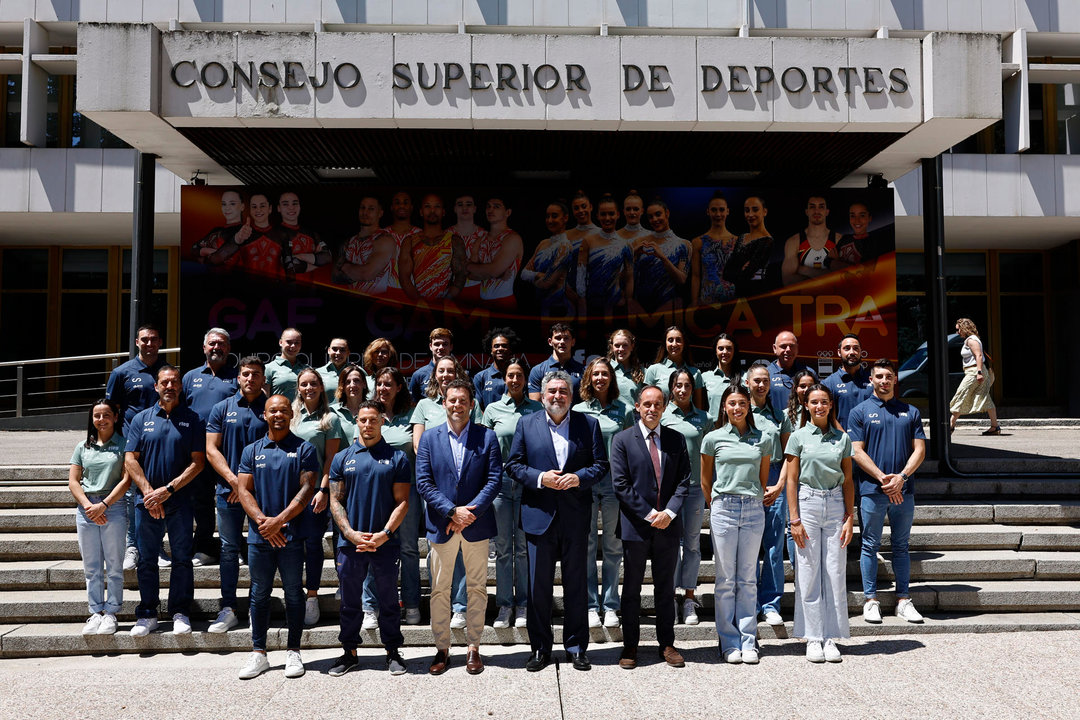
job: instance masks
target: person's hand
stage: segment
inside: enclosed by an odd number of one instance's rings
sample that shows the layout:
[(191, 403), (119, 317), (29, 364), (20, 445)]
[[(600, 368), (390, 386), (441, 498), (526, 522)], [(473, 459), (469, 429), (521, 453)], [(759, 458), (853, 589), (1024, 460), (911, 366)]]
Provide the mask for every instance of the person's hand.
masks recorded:
[(846, 548), (851, 541), (853, 536), (853, 516), (849, 515), (844, 522), (840, 536), (841, 546), (842, 547)]
[(226, 498), (227, 503), (236, 504), (240, 502), (240, 498), (238, 490), (234, 486)]
[(92, 521), (100, 525), (105, 523), (98, 522), (99, 519), (103, 519), (103, 517), (107, 508), (102, 502), (91, 504), (83, 509), (88, 520)]
[(263, 516), (257, 520), (258, 530), (259, 534), (265, 539), (270, 540), (271, 535), (279, 534), (286, 522), (278, 516), (270, 517)]
[(252, 230), (250, 217), (233, 237), (236, 244), (241, 245), (249, 240), (252, 235)]
[(144, 496), (143, 501), (145, 506), (149, 509), (163, 505), (163, 503), (167, 501), (171, 494), (168, 491), (165, 486), (153, 490)]
[(984, 382), (985, 378), (984, 372), (980, 371), (979, 370), (976, 374), (976, 383), (980, 383)]
[(312, 498), (311, 505), (314, 513), (320, 513), (324, 511), (328, 504), (327, 493), (325, 490), (322, 492), (316, 492)]
[(144, 502), (144, 506), (152, 518), (157, 519), (164, 519), (165, 515), (165, 510), (160, 504), (146, 507)]
[(670, 524), (672, 520), (669, 514), (663, 511), (658, 511), (650, 522), (651, 526), (660, 530), (666, 529)]
[(282, 548), (287, 544), (287, 540), (283, 534), (280, 531), (268, 536), (264, 536), (270, 545), (276, 548)]
[(541, 482), (542, 486), (554, 489), (561, 489), (560, 484), (561, 472), (554, 470), (550, 470), (543, 473), (541, 477)]
[(476, 509), (476, 506), (460, 506), (455, 508), (450, 523), (458, 526), (463, 529), (475, 522), (476, 518), (472, 511)]
[(791, 537), (799, 549), (805, 548), (808, 537), (805, 529), (801, 523), (801, 522), (790, 526)]
[(783, 483), (776, 483), (778, 484), (766, 487), (763, 500), (765, 506), (772, 506), (784, 490), (785, 484)]
[(356, 544), (356, 552), (372, 552), (376, 550), (377, 546), (374, 541), (373, 538), (374, 533), (366, 532), (359, 532)]
[(890, 496), (902, 491), (905, 480), (898, 474), (887, 474), (880, 482), (882, 490), (885, 494)]
[(566, 473), (559, 476), (560, 489), (568, 489), (580, 486), (580, 478), (574, 473)]

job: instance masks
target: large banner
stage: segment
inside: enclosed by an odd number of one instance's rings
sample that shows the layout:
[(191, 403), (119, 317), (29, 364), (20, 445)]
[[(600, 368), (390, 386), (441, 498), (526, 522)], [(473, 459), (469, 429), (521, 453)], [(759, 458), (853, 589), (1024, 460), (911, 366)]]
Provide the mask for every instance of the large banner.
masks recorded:
[(712, 339), (721, 331), (736, 337), (745, 364), (757, 357), (770, 357), (776, 333), (791, 329), (800, 339), (800, 357), (821, 372), (831, 372), (839, 339), (849, 331), (858, 334), (867, 357), (897, 357), (893, 191), (889, 190), (670, 187), (622, 189), (531, 186), (518, 188), (392, 187), (327, 185), (273, 188), (189, 186), (182, 189), (183, 333), (186, 365), (200, 364), (201, 337), (207, 328), (219, 325), (233, 334), (233, 352), (275, 354), (280, 331), (291, 326), (304, 333), (304, 350), (312, 363), (325, 363), (324, 350), (330, 337), (345, 336), (356, 353), (377, 336), (394, 342), (405, 373), (428, 362), (427, 338), (431, 328), (443, 326), (454, 330), (456, 352), (470, 370), (488, 363), (481, 340), (488, 329), (514, 327), (532, 361), (547, 356), (546, 331), (554, 321), (572, 322), (578, 331), (577, 353), (581, 357), (604, 352), (608, 332), (626, 326), (638, 336), (638, 355), (648, 364), (669, 325), (684, 327), (699, 366), (715, 366)]

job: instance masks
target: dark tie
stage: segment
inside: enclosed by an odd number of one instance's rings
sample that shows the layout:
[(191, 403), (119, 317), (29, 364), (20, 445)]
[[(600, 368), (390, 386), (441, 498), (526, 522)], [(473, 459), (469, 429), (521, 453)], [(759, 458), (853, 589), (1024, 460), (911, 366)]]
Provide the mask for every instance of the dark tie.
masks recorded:
[(657, 443), (657, 432), (654, 430), (649, 432), (649, 449), (657, 485), (657, 503), (660, 503), (661, 467), (661, 463), (659, 451)]

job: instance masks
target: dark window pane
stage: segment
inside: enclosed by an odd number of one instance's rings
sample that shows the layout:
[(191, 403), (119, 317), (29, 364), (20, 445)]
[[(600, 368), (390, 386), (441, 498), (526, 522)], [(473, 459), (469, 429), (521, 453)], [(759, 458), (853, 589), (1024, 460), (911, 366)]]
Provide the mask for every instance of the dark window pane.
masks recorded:
[[(155, 249), (154, 254), (152, 289), (168, 289), (168, 251), (164, 249)], [(131, 250), (124, 250), (122, 261), (122, 288), (128, 290), (131, 286)]]
[[(0, 361), (36, 359), (46, 357), (47, 317), (46, 295), (42, 293), (4, 293), (0, 300), (0, 327), (4, 328), (5, 335), (18, 340), (14, 342), (0, 344)], [(0, 390), (0, 395), (7, 392)]]
[(1043, 273), (1043, 253), (1011, 253), (1001, 252), (999, 256), (999, 277), (1001, 292), (1044, 292)]
[(21, 94), (21, 75), (6, 75), (6, 107), (3, 143), (5, 147), (21, 147), (20, 136)]
[[(165, 293), (154, 293), (151, 297), (151, 308), (149, 321), (157, 326), (163, 339), (167, 337), (168, 297)], [(121, 292), (121, 321), (120, 330), (121, 338), (127, 336), (131, 314), (130, 309), (130, 292)], [(133, 338), (130, 343), (122, 339), (120, 351), (130, 348), (134, 348)]]
[(108, 289), (108, 250), (100, 249), (64, 249), (62, 259), (62, 289)]
[(129, 148), (130, 146), (121, 139), (89, 118), (75, 111), (72, 120), (72, 146), (84, 148)]
[(1010, 340), (1002, 345), (1002, 357), (993, 359), (992, 366), (999, 380), (1003, 399), (1044, 400), (1046, 396), (1045, 380), (1050, 377), (1046, 364), (1047, 357), (1044, 351), (1046, 339), (1046, 327), (1044, 313), (1044, 300), (1042, 296), (1016, 296), (1001, 299), (1001, 337)]
[(986, 258), (984, 253), (946, 253), (944, 263), (946, 278), (946, 292), (986, 292)]
[(904, 292), (921, 292), (926, 290), (926, 283), (924, 277), (924, 262), (922, 253), (906, 252), (897, 252), (896, 257), (897, 291)]
[(62, 294), (61, 299), (61, 326), (63, 330), (60, 336), (60, 356), (69, 356), (95, 354), (107, 352), (105, 327), (108, 299), (106, 294), (96, 294), (80, 293), (78, 294)]
[(17, 289), (46, 289), (48, 285), (48, 250), (39, 249), (8, 248), (3, 250), (3, 269), (2, 288), (6, 290)]

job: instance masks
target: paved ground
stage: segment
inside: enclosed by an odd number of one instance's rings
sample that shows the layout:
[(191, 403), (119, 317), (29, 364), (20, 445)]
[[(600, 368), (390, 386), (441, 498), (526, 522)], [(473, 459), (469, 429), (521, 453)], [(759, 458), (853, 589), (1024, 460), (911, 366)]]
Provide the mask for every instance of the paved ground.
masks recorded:
[(316, 649), (303, 654), (309, 673), (302, 679), (286, 680), (282, 673), (283, 653), (271, 653), (272, 671), (250, 682), (237, 681), (234, 676), (246, 653), (62, 658), (0, 661), (5, 690), (0, 695), (0, 717), (25, 718), (85, 717), (180, 718), (334, 717), (417, 718), (603, 719), (725, 717), (800, 718), (881, 717), (970, 718), (993, 717), (1060, 718), (1080, 717), (1073, 684), (1062, 679), (1075, 658), (1076, 633), (972, 634), (853, 640), (842, 644), (844, 663), (813, 665), (805, 661), (801, 641), (766, 642), (760, 666), (725, 666), (716, 661), (714, 644), (684, 647), (689, 666), (678, 670), (652, 661), (629, 673), (616, 667), (618, 648), (606, 646), (590, 653), (595, 668), (586, 674), (561, 663), (536, 674), (523, 671), (526, 652), (518, 648), (484, 647), (487, 669), (479, 676), (466, 675), (460, 650), (446, 676), (427, 676), (428, 653), (406, 648), (409, 674), (391, 678), (384, 669), (381, 651), (361, 648), (362, 669), (338, 679), (325, 674), (337, 651)]
[[(980, 435), (986, 424), (975, 426), (963, 425), (953, 435), (953, 456), (961, 458), (1039, 459), (1059, 458), (1080, 460), (1080, 429), (1073, 427), (1010, 427), (1008, 421), (1004, 421), (1002, 436), (984, 437)], [(0, 431), (0, 465), (43, 465), (66, 464), (76, 443), (86, 438), (82, 431)]]

